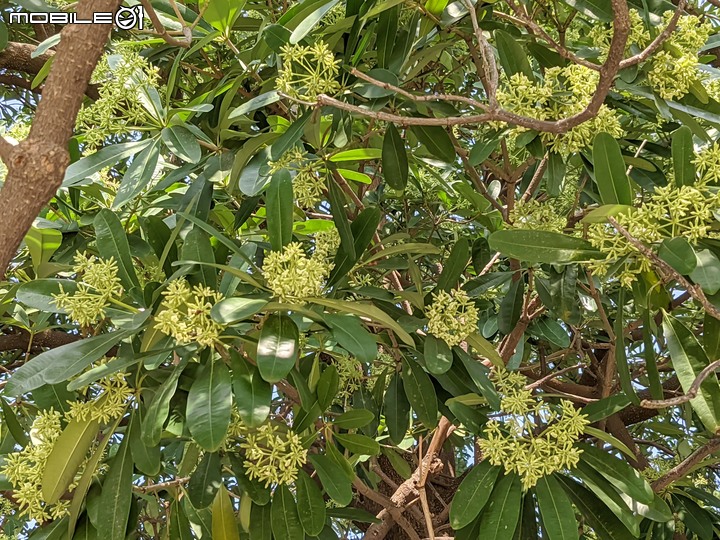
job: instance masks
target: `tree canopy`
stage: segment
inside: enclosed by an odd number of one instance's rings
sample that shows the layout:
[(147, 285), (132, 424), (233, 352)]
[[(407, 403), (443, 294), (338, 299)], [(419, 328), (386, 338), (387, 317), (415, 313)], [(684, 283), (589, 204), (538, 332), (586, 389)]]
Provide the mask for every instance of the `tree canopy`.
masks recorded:
[(720, 50), (720, 3), (716, 0), (284, 0), (127, 0), (123, 13), (145, 12), (142, 29), (93, 24), (58, 25), (13, 16), (21, 13), (116, 12), (121, 0), (10, 0), (0, 9), (0, 154), (4, 182), (0, 191), (0, 525), (0, 539), (353, 539), (644, 540), (720, 538), (720, 381)]

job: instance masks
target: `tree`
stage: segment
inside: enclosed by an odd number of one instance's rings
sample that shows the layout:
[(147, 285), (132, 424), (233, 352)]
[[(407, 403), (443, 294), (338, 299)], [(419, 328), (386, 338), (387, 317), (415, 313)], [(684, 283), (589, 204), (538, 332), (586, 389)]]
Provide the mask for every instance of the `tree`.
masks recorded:
[(141, 0), (145, 27), (111, 31), (111, 25), (23, 22), (20, 12), (116, 12), (119, 1), (12, 0), (0, 13), (4, 183), (0, 193), (0, 266), (4, 272), (0, 348), (0, 538), (333, 539), (710, 539), (720, 536), (717, 465), (720, 448), (720, 311), (720, 81), (717, 28), (719, 1), (461, 0), (306, 0), (299, 2)]

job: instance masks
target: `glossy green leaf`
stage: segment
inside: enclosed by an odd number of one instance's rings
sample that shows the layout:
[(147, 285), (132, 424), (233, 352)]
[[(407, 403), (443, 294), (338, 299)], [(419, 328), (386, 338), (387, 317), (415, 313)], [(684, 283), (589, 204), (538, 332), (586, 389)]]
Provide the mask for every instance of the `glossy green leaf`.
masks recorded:
[[(182, 259), (204, 263), (215, 263), (214, 253), (210, 239), (207, 233), (198, 227), (193, 227), (187, 234), (181, 252)], [(206, 287), (215, 288), (217, 280), (217, 272), (214, 267), (207, 264), (197, 265), (197, 269), (189, 274), (188, 281), (192, 284), (198, 284)]]
[(114, 332), (80, 340), (44, 352), (36, 356), (16, 370), (4, 388), (4, 394), (8, 396), (19, 396), (24, 393), (31, 391), (47, 383), (53, 384), (63, 382), (76, 375), (101, 358), (118, 342), (134, 333), (134, 330), (121, 330)]
[(260, 540), (272, 540), (271, 513), (271, 505), (260, 506), (255, 504), (254, 503), (251, 510), (250, 527), (250, 538)]
[(489, 499), (496, 480), (501, 469), (484, 460), (474, 466), (460, 484), (454, 496), (450, 510), (450, 522), (453, 529), (458, 530), (463, 528), (473, 522), (483, 509)]
[(720, 290), (720, 261), (714, 253), (707, 249), (696, 253), (696, 267), (689, 275), (693, 282), (699, 284), (705, 293), (712, 296)]
[(675, 182), (678, 187), (685, 185), (693, 185), (696, 180), (696, 172), (693, 160), (695, 159), (692, 130), (687, 126), (682, 126), (673, 133), (671, 146), (673, 166)]
[(507, 335), (514, 329), (520, 318), (523, 304), (524, 294), (524, 283), (521, 279), (512, 283), (507, 293), (502, 299), (498, 313), (498, 328), (502, 333)]
[(238, 412), (243, 423), (249, 427), (258, 427), (263, 424), (269, 415), (272, 395), (272, 386), (262, 379), (258, 370), (244, 359), (235, 350), (231, 350), (232, 380), (232, 387)]
[[(682, 323), (677, 319), (666, 313), (663, 320), (663, 328), (672, 364), (684, 392), (687, 393), (699, 374), (709, 363), (706, 354), (694, 334)], [(689, 402), (704, 425), (711, 433), (715, 433), (720, 426), (719, 422), (720, 414), (720, 384), (715, 377), (708, 377), (702, 382), (698, 395)]]
[(385, 394), (385, 398), (383, 402), (383, 409), (385, 417), (385, 421), (390, 439), (395, 444), (400, 444), (406, 435), (410, 422), (410, 404), (406, 396), (401, 375), (399, 373), (395, 373), (390, 380)]
[(278, 382), (286, 376), (294, 366), (298, 357), (298, 346), (299, 334), (298, 329), (292, 319), (284, 315), (272, 314), (267, 318), (262, 327), (257, 349), (257, 360), (258, 368), (263, 379), (270, 383)]
[(362, 148), (358, 149), (341, 151), (328, 158), (330, 162), (339, 162), (356, 161), (380, 159), (382, 156), (382, 150), (375, 148)]
[(449, 163), (455, 162), (456, 158), (456, 152), (452, 141), (443, 127), (435, 126), (413, 126), (411, 129), (413, 133), (432, 155), (442, 161)]
[(126, 290), (139, 286), (139, 282), (135, 272), (135, 268), (130, 253), (129, 245), (125, 231), (117, 215), (109, 209), (103, 209), (95, 216), (94, 225), (97, 245), (100, 256), (105, 259), (113, 258), (118, 265), (118, 276)]
[(511, 229), (498, 231), (490, 235), (489, 242), (491, 249), (500, 252), (508, 257), (531, 263), (565, 264), (577, 261), (585, 261), (600, 258), (605, 258), (603, 254), (593, 248), (591, 244), (581, 239), (554, 232), (532, 230)]
[(323, 529), (325, 525), (326, 513), (326, 506), (321, 491), (313, 479), (303, 470), (299, 470), (296, 483), (297, 505), (298, 516), (303, 529), (308, 536), (317, 536)]
[[(370, 244), (380, 222), (382, 214), (378, 208), (366, 208), (355, 218), (350, 226), (353, 243), (353, 248), (352, 252), (345, 249), (342, 245), (335, 258), (334, 263), (335, 266), (329, 277), (328, 282), (330, 286), (346, 275), (352, 269), (359, 257), (361, 257)], [(337, 203), (333, 207), (340, 207)]]
[(372, 411), (361, 409), (349, 410), (334, 418), (333, 423), (334, 425), (343, 429), (354, 429), (364, 427), (374, 420), (375, 416)]
[(139, 154), (135, 156), (131, 164), (128, 168), (121, 182), (111, 208), (114, 210), (122, 208), (126, 203), (132, 200), (140, 194), (151, 182), (160, 156), (160, 144), (155, 140), (151, 145), (146, 148)]
[(63, 182), (63, 187), (68, 187), (81, 184), (87, 178), (99, 171), (107, 167), (113, 166), (122, 160), (139, 153), (152, 143), (151, 138), (139, 141), (109, 145), (100, 149), (100, 150), (73, 163), (67, 168)]
[(181, 125), (175, 125), (162, 129), (161, 134), (162, 140), (170, 151), (177, 156), (185, 161), (192, 163), (199, 163), (202, 153), (201, 148), (196, 138), (189, 129)]
[(317, 389), (317, 394), (318, 404), (321, 410), (323, 411), (327, 409), (335, 399), (339, 383), (339, 375), (337, 369), (334, 365), (326, 365), (318, 380)]
[(198, 509), (208, 508), (213, 502), (222, 484), (221, 468), (220, 457), (218, 453), (212, 453), (206, 452), (190, 478), (188, 485), (188, 495), (193, 506)]
[(447, 260), (445, 262), (440, 276), (438, 279), (436, 290), (442, 290), (449, 291), (455, 287), (468, 264), (470, 259), (470, 247), (467, 239), (461, 237), (454, 245)]
[(230, 373), (224, 362), (220, 359), (213, 360), (209, 359), (201, 368), (188, 393), (186, 413), (187, 425), (196, 443), (208, 452), (213, 452), (219, 449), (223, 443), (230, 424), (232, 400), (232, 387)]
[(364, 455), (375, 456), (380, 453), (380, 444), (375, 440), (367, 436), (360, 434), (350, 434), (336, 433), (333, 437), (349, 451), (355, 454)]
[(175, 393), (180, 375), (184, 366), (180, 365), (173, 368), (172, 372), (162, 383), (156, 392), (148, 407), (147, 415), (143, 418), (141, 438), (146, 445), (151, 447), (159, 444), (164, 424), (169, 414), (170, 402)]
[(131, 502), (133, 497), (132, 486), (133, 465), (128, 438), (123, 438), (118, 451), (112, 461), (108, 472), (104, 480), (100, 500), (97, 525), (97, 529), (102, 532), (104, 537), (110, 540), (125, 540), (127, 527), (130, 514)]
[(214, 305), (211, 311), (211, 315), (214, 320), (222, 324), (232, 324), (249, 318), (261, 311), (268, 304), (267, 300), (261, 299), (238, 297), (233, 297), (222, 300)]
[(403, 139), (394, 124), (389, 123), (383, 140), (382, 157), (382, 161), (384, 177), (389, 186), (398, 190), (404, 190), (408, 179), (408, 160)]
[(628, 177), (626, 173), (626, 168), (618, 142), (610, 135), (606, 133), (598, 133), (594, 139), (593, 148), (593, 161), (596, 181), (599, 191), (602, 204), (616, 204), (631, 205), (633, 201), (633, 191)]
[(323, 314), (323, 318), (331, 329), (334, 337), (341, 346), (363, 363), (371, 363), (377, 356), (377, 344), (374, 338), (365, 328), (357, 317), (350, 315)]
[(675, 237), (677, 238), (665, 239), (662, 243), (658, 251), (658, 256), (667, 263), (674, 269), (682, 275), (687, 275), (694, 271), (697, 265), (696, 255), (692, 247), (686, 239), (682, 237)]
[(425, 365), (430, 373), (440, 375), (447, 372), (451, 368), (453, 360), (452, 351), (445, 341), (437, 338), (431, 335), (426, 335), (424, 342), (424, 351)]
[(292, 182), (289, 171), (281, 170), (274, 174), (267, 188), (266, 197), (267, 225), (270, 242), (273, 250), (279, 251), (292, 240), (293, 218), (293, 212), (294, 204)]
[(520, 510), (522, 502), (522, 490), (520, 478), (516, 474), (512, 473), (500, 478), (493, 489), (492, 494), (480, 517), (480, 529), (484, 538), (495, 540), (503, 540), (511, 537), (517, 527), (520, 516)]
[(501, 30), (494, 31), (495, 40), (499, 55), (500, 63), (508, 78), (515, 74), (519, 73), (525, 75), (530, 81), (534, 81), (534, 75), (528, 59), (527, 51), (523, 49), (523, 47), (516, 38)]
[(581, 459), (611, 481), (620, 490), (642, 503), (651, 504), (654, 498), (654, 492), (644, 477), (635, 469), (623, 460), (616, 457), (607, 452), (592, 445), (581, 443), (582, 452)]
[(295, 500), (292, 494), (286, 485), (280, 484), (274, 493), (270, 514), (272, 530), (275, 538), (280, 538), (290, 540), (304, 540), (305, 536), (298, 514), (298, 508)]
[(99, 423), (94, 420), (81, 421), (73, 420), (67, 425), (53, 445), (47, 460), (42, 478), (42, 489), (43, 499), (49, 504), (55, 504), (66, 491), (74, 479), (99, 431)]
[(404, 390), (409, 402), (416, 414), (418, 418), (426, 427), (430, 429), (436, 426), (438, 422), (438, 405), (436, 391), (430, 378), (416, 362), (410, 359), (406, 358), (403, 362), (402, 378)]
[(168, 517), (169, 521), (169, 535), (171, 539), (184, 540), (192, 540), (191, 525), (182, 504), (181, 504), (176, 500), (171, 503)]
[(578, 539), (578, 525), (576, 521), (572, 504), (561, 486), (554, 477), (552, 475), (542, 477), (538, 480), (535, 489), (543, 525), (549, 540), (571, 540)]
[(212, 506), (212, 536), (213, 540), (239, 540), (240, 538), (233, 505), (225, 486), (221, 484), (215, 496)]
[(328, 496), (341, 506), (347, 506), (352, 501), (353, 495), (351, 482), (347, 477), (341, 466), (331, 459), (326, 455), (316, 454), (309, 454), (308, 458), (317, 473)]
[(137, 470), (148, 476), (155, 476), (159, 473), (161, 466), (161, 450), (159, 446), (147, 446), (142, 439), (142, 430), (143, 416), (147, 414), (143, 407), (141, 406), (134, 411), (131, 417), (128, 435), (130, 444), (133, 461)]
[(328, 180), (328, 198), (333, 217), (333, 221), (337, 229), (341, 240), (340, 249), (345, 255), (349, 261), (357, 261), (357, 254), (355, 250), (355, 242), (350, 222), (348, 219), (346, 209), (346, 200), (344, 195), (337, 183), (333, 180)]

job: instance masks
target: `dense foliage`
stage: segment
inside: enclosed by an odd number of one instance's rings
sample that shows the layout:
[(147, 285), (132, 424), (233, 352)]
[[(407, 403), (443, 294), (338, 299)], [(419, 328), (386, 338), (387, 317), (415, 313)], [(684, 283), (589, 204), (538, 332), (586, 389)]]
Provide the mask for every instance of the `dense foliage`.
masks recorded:
[[(651, 0), (305, 0), (298, 2), (144, 0), (145, 30), (114, 31), (88, 87), (66, 89), (86, 94), (69, 145), (71, 160), (61, 188), (38, 216), (0, 283), (0, 538), (339, 539), (702, 539), (719, 538), (720, 366), (720, 142), (719, 1)], [(67, 0), (13, 0), (0, 10), (0, 105), (6, 146), (25, 140), (54, 69), (54, 51), (73, 36), (50, 24), (9, 24), (10, 12), (75, 10)]]

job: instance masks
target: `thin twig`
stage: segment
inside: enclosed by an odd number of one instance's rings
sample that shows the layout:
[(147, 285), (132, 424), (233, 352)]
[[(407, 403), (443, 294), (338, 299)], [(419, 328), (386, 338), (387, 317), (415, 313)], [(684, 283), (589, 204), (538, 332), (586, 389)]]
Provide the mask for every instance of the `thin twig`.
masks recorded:
[(720, 367), (720, 360), (716, 360), (704, 368), (697, 376), (691, 385), (687, 393), (683, 395), (673, 398), (661, 400), (642, 400), (639, 405), (644, 408), (657, 409), (661, 409), (667, 407), (676, 406), (690, 401), (696, 397), (703, 382), (716, 370)]

